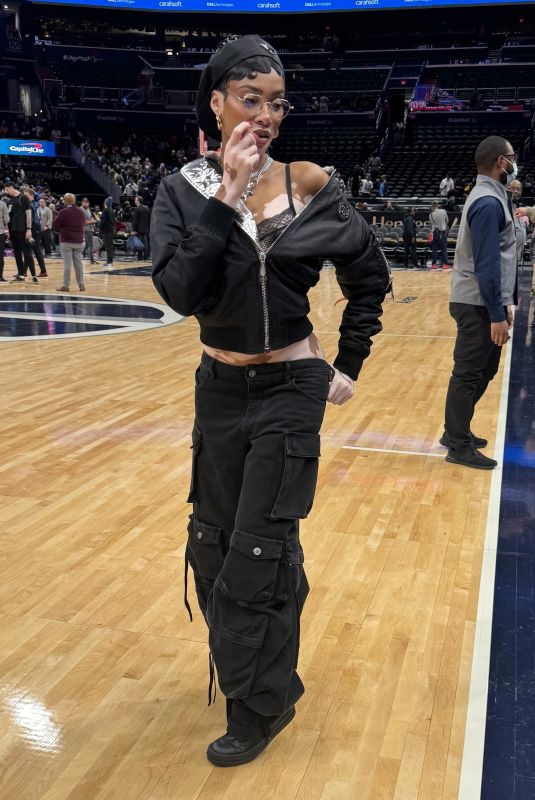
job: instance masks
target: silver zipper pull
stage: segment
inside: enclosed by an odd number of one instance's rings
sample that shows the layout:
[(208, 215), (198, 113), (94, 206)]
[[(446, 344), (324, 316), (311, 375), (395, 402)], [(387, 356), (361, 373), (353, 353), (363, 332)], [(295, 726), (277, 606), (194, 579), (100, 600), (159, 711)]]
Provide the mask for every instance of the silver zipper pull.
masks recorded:
[(260, 252), (259, 255), (260, 264), (260, 268), (259, 273), (260, 277), (265, 277), (267, 273), (266, 270), (266, 255), (264, 252)]

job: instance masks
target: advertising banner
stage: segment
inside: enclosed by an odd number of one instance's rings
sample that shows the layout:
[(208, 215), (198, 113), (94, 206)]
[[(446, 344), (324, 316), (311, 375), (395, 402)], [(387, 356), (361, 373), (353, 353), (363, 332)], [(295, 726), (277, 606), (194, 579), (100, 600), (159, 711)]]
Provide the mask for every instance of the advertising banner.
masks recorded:
[(56, 153), (56, 146), (54, 142), (48, 141), (43, 141), (12, 139), (6, 139), (0, 139), (0, 155), (6, 155), (24, 157), (24, 156), (39, 157), (55, 157)]

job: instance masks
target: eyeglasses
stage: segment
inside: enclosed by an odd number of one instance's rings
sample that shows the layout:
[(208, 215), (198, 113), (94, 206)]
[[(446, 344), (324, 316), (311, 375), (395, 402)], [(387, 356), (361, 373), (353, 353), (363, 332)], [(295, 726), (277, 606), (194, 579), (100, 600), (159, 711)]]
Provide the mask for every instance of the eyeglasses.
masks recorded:
[(272, 101), (265, 101), (260, 95), (248, 94), (242, 97), (238, 95), (227, 93), (229, 96), (239, 100), (252, 117), (260, 113), (263, 107), (266, 106), (270, 114), (277, 119), (282, 119), (286, 117), (293, 108), (289, 101), (279, 98)]
[(507, 158), (513, 161), (516, 161), (517, 159), (517, 154), (515, 153), (505, 153), (507, 154), (502, 154), (502, 157)]

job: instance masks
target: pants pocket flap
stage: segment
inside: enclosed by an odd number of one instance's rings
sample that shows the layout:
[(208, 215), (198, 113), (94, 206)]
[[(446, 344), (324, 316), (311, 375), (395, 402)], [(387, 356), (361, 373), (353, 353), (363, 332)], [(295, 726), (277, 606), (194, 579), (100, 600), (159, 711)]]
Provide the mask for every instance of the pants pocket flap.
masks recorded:
[(188, 526), (188, 530), (190, 535), (198, 545), (212, 545), (220, 543), (222, 529), (219, 527), (208, 525), (198, 520), (194, 515), (190, 515), (190, 522)]
[(258, 536), (253, 534), (245, 533), (237, 530), (232, 534), (231, 547), (239, 551), (244, 555), (254, 560), (261, 560), (280, 559), (282, 554), (283, 542), (278, 540)]
[(255, 649), (259, 649), (262, 645), (265, 637), (267, 626), (267, 617), (264, 615), (258, 615), (256, 620), (251, 626), (250, 630), (241, 632), (233, 630), (225, 626), (218, 621), (214, 622), (212, 618), (210, 621), (212, 637), (214, 634), (225, 640), (239, 646)]
[(318, 458), (320, 455), (320, 438), (319, 434), (298, 433), (288, 433), (286, 436), (286, 454), (291, 456), (307, 458)]

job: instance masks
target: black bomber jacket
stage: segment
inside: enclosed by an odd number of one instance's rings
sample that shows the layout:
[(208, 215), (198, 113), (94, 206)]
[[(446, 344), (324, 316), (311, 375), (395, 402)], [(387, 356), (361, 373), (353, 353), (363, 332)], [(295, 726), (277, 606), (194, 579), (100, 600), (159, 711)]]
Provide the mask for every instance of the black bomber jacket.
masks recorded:
[(344, 197), (334, 175), (289, 225), (265, 253), (260, 249), (254, 218), (242, 203), (239, 212), (214, 198), (222, 180), (216, 163), (207, 158), (201, 158), (185, 166), (181, 171), (162, 180), (154, 205), (151, 224), (151, 240), (154, 284), (165, 302), (182, 316), (195, 315), (200, 325), (200, 340), (209, 347), (250, 354), (255, 354), (285, 347), (308, 336), (312, 330), (307, 293), (318, 281), (324, 260), (334, 262), (337, 279), (347, 303), (342, 316), (338, 354), (333, 366), (355, 379), (371, 347), (371, 337), (381, 330), (382, 303), (390, 285), (390, 271), (385, 257), (368, 225)]

